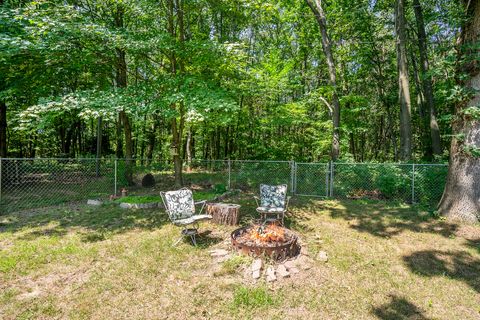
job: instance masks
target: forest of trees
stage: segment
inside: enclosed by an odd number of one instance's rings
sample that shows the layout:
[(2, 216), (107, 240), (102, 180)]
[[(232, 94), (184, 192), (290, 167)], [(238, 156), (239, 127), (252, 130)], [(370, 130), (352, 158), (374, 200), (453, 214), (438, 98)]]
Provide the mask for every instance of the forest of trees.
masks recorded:
[(448, 158), (455, 105), (466, 95), (458, 83), (458, 37), (466, 16), (465, 7), (459, 1), (443, 0), (358, 0), (271, 0), (98, 0), (41, 1), (0, 0), (0, 157), (95, 157), (97, 152), (104, 157), (172, 159), (178, 164), (184, 159), (273, 159), (307, 161), (323, 161), (340, 158), (345, 161), (444, 161)]

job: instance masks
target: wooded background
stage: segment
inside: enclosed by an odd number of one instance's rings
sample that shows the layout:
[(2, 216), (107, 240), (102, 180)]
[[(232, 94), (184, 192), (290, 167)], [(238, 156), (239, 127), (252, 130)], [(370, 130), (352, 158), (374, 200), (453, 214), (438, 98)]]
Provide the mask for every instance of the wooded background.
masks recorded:
[(462, 6), (455, 1), (400, 1), (368, 0), (294, 1), (146, 0), (83, 0), (79, 1), (3, 1), (0, 12), (0, 114), (2, 157), (95, 156), (97, 149), (97, 128), (101, 128), (101, 156), (167, 159), (177, 152), (178, 158), (231, 159), (294, 159), (300, 161), (328, 160), (332, 154), (332, 136), (334, 129), (338, 131), (337, 154), (344, 160), (367, 161), (392, 161), (403, 160), (432, 161), (446, 159), (451, 131), (451, 120), (455, 103), (463, 93), (456, 85), (456, 56), (455, 43), (464, 15)]

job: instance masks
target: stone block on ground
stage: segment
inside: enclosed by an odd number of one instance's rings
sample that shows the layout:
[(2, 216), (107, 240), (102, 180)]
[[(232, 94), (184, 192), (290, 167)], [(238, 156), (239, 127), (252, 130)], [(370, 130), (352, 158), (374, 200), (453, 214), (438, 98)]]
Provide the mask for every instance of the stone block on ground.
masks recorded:
[(273, 266), (269, 266), (266, 271), (266, 278), (267, 282), (273, 282), (277, 280), (277, 278), (275, 274), (275, 268), (274, 270)]
[(261, 270), (255, 270), (253, 271), (252, 272), (252, 278), (256, 280), (260, 278), (261, 276)]
[(88, 201), (87, 199), (87, 203), (88, 205), (92, 205), (99, 206), (103, 204), (103, 202), (99, 200), (98, 200), (89, 199)]
[(292, 275), (297, 274), (301, 271), (296, 267), (291, 267), (293, 268), (288, 269), (288, 272)]
[(284, 265), (287, 269), (288, 270), (296, 266), (296, 262), (293, 260), (288, 260), (284, 262)]
[(317, 260), (321, 262), (327, 262), (328, 260), (328, 254), (324, 251), (319, 251), (317, 255)]
[(213, 257), (223, 257), (229, 254), (229, 251), (228, 251), (224, 249), (215, 249), (210, 251), (210, 255)]
[(286, 265), (280, 264), (277, 268), (276, 272), (280, 277), (285, 278), (290, 276), (290, 274), (285, 266)]
[(296, 265), (303, 270), (308, 270), (312, 268), (312, 263), (311, 259), (306, 256), (302, 256), (298, 258), (297, 261)]
[(306, 246), (302, 246), (300, 250), (300, 254), (302, 255), (309, 256), (309, 252), (307, 247)]
[(258, 258), (254, 260), (251, 266), (251, 268), (252, 272), (257, 270), (259, 271), (261, 270), (263, 266), (263, 260)]

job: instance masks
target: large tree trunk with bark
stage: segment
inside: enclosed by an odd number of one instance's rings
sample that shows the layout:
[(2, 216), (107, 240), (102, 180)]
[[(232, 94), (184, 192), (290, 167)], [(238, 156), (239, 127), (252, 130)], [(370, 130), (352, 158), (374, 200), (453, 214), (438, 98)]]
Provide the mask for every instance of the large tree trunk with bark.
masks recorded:
[(406, 38), (405, 1), (403, 0), (397, 0), (395, 15), (396, 39), (398, 75), (399, 91), (400, 113), (400, 159), (405, 161), (411, 159), (412, 149), (411, 111), (411, 104), (409, 82), (407, 61)]
[(453, 125), (454, 136), (451, 145), (448, 176), (444, 192), (438, 209), (441, 214), (451, 219), (469, 222), (480, 222), (480, 118), (478, 114), (480, 103), (480, 67), (478, 63), (478, 58), (480, 54), (479, 44), (480, 40), (480, 1), (463, 0), (467, 15), (467, 21), (463, 27), (459, 41), (460, 46), (458, 59), (460, 63), (459, 72), (462, 79), (467, 79), (461, 82), (467, 91), (472, 93), (468, 100), (457, 104), (455, 112), (455, 119)]
[(442, 154), (440, 132), (436, 116), (436, 111), (433, 93), (432, 78), (428, 75), (429, 67), (427, 45), (427, 40), (422, 9), (419, 0), (413, 0), (413, 5), (416, 19), (418, 38), (418, 43), (420, 55), (420, 68), (423, 90), (425, 101), (429, 114), (429, 122), (432, 150), (433, 154), (438, 155)]
[(331, 42), (327, 30), (327, 25), (326, 16), (322, 6), (321, 0), (305, 0), (316, 18), (321, 34), (322, 48), (326, 58), (328, 67), (329, 77), (329, 84), (333, 89), (331, 110), (333, 127), (332, 145), (331, 156), (333, 161), (338, 159), (340, 151), (340, 134), (339, 130), (340, 126), (340, 105), (337, 93), (336, 78), (336, 70), (331, 47)]
[(4, 101), (0, 101), (0, 157), (7, 157), (7, 117), (6, 119), (7, 113), (7, 107), (5, 102)]

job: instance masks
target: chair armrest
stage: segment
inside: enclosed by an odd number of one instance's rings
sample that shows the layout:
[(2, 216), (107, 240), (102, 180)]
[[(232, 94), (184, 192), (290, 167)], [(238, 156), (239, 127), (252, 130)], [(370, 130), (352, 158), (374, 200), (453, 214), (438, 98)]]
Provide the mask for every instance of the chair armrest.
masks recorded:
[(260, 198), (256, 196), (253, 196), (255, 200), (257, 207), (261, 206), (259, 205), (260, 201)]
[(206, 203), (207, 201), (208, 200), (204, 200), (200, 201), (194, 202), (194, 205), (197, 205), (202, 203)]

